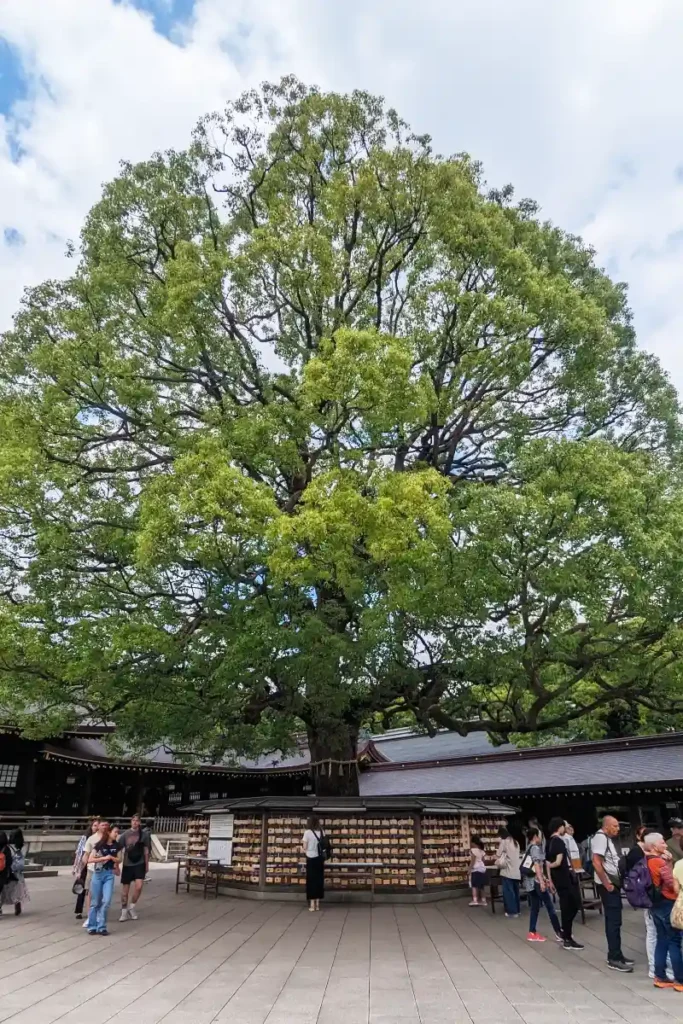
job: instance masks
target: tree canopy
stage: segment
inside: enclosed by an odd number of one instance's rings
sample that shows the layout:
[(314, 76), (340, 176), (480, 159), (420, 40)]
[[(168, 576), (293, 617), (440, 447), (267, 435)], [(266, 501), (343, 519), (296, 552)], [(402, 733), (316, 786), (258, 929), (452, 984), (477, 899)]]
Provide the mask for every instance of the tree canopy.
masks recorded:
[(4, 718), (43, 735), (82, 719), (115, 721), (121, 735), (141, 744), (164, 739), (178, 749), (212, 755), (285, 749), (297, 730), (306, 729), (321, 792), (353, 788), (358, 730), (367, 721), (413, 720), (424, 729), (486, 730), (495, 740), (596, 723), (623, 706), (655, 715), (683, 710), (678, 661), (683, 594), (678, 398), (655, 359), (637, 348), (623, 287), (610, 281), (582, 241), (539, 219), (533, 202), (516, 202), (510, 188), (487, 192), (479, 166), (464, 154), (442, 159), (375, 96), (323, 94), (287, 79), (246, 95), (200, 123), (189, 148), (123, 167), (85, 220), (71, 278), (30, 289), (0, 351), (0, 707)]

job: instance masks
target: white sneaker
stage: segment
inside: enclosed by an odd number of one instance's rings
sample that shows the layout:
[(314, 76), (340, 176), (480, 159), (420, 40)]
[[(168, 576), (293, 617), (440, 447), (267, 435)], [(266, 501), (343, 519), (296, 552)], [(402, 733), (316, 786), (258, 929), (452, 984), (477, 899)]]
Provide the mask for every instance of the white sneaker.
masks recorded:
[(128, 909), (128, 914), (131, 919), (135, 920), (139, 919), (134, 905), (131, 905)]
[(120, 914), (119, 922), (124, 922), (129, 919), (130, 912), (129, 908), (123, 907), (121, 911), (121, 916)]
[(84, 928), (82, 929), (87, 929), (88, 927), (88, 920), (86, 919), (83, 923), (82, 927)]

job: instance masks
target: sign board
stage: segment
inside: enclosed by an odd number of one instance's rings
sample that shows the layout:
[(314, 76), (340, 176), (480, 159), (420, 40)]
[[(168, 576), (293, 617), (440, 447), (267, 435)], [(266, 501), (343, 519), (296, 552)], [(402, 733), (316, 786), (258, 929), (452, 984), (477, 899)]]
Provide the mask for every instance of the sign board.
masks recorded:
[(232, 840), (222, 839), (210, 838), (208, 842), (208, 848), (207, 855), (209, 860), (218, 860), (222, 865), (231, 866), (233, 845)]
[(231, 865), (232, 857), (234, 826), (234, 815), (229, 813), (215, 813), (209, 815), (209, 834), (207, 855), (210, 860), (218, 860), (227, 867)]
[(215, 813), (209, 815), (209, 839), (232, 839), (234, 830), (234, 814), (224, 813)]

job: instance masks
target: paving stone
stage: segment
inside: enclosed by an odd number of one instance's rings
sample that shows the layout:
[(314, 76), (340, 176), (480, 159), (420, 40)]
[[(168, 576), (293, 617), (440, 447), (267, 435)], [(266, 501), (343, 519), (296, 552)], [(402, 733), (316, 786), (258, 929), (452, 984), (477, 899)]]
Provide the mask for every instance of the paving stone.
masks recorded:
[[(0, 1024), (92, 1024), (94, 1007), (98, 1024), (211, 1024), (636, 1024), (656, 1014), (659, 1024), (683, 1023), (683, 998), (654, 989), (642, 965), (630, 976), (615, 975), (606, 968), (603, 920), (593, 914), (578, 934), (587, 948), (575, 957), (550, 942), (533, 946), (526, 942), (526, 923), (483, 912), (473, 913), (462, 900), (426, 906), (328, 906), (320, 915), (308, 915), (303, 904), (258, 903), (228, 898), (202, 900), (200, 893), (173, 894), (174, 869), (155, 865), (140, 905), (140, 920), (120, 925), (112, 907), (109, 938), (92, 940), (74, 920), (70, 871), (57, 878), (30, 880), (32, 900), (22, 918), (4, 917), (0, 922)], [(644, 929), (641, 915), (625, 915), (624, 946), (644, 966)]]

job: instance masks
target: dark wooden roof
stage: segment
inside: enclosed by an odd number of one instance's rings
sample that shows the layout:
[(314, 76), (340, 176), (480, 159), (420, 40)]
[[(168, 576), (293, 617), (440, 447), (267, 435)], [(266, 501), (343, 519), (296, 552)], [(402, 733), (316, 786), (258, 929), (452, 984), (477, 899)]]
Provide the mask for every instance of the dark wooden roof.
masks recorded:
[(194, 804), (190, 807), (203, 813), (238, 812), (292, 812), (328, 814), (333, 813), (366, 814), (375, 811), (452, 814), (471, 813), (491, 814), (505, 816), (515, 814), (515, 808), (494, 800), (458, 799), (382, 796), (373, 797), (345, 798), (318, 797), (312, 796), (281, 797), (275, 796), (206, 801)]

